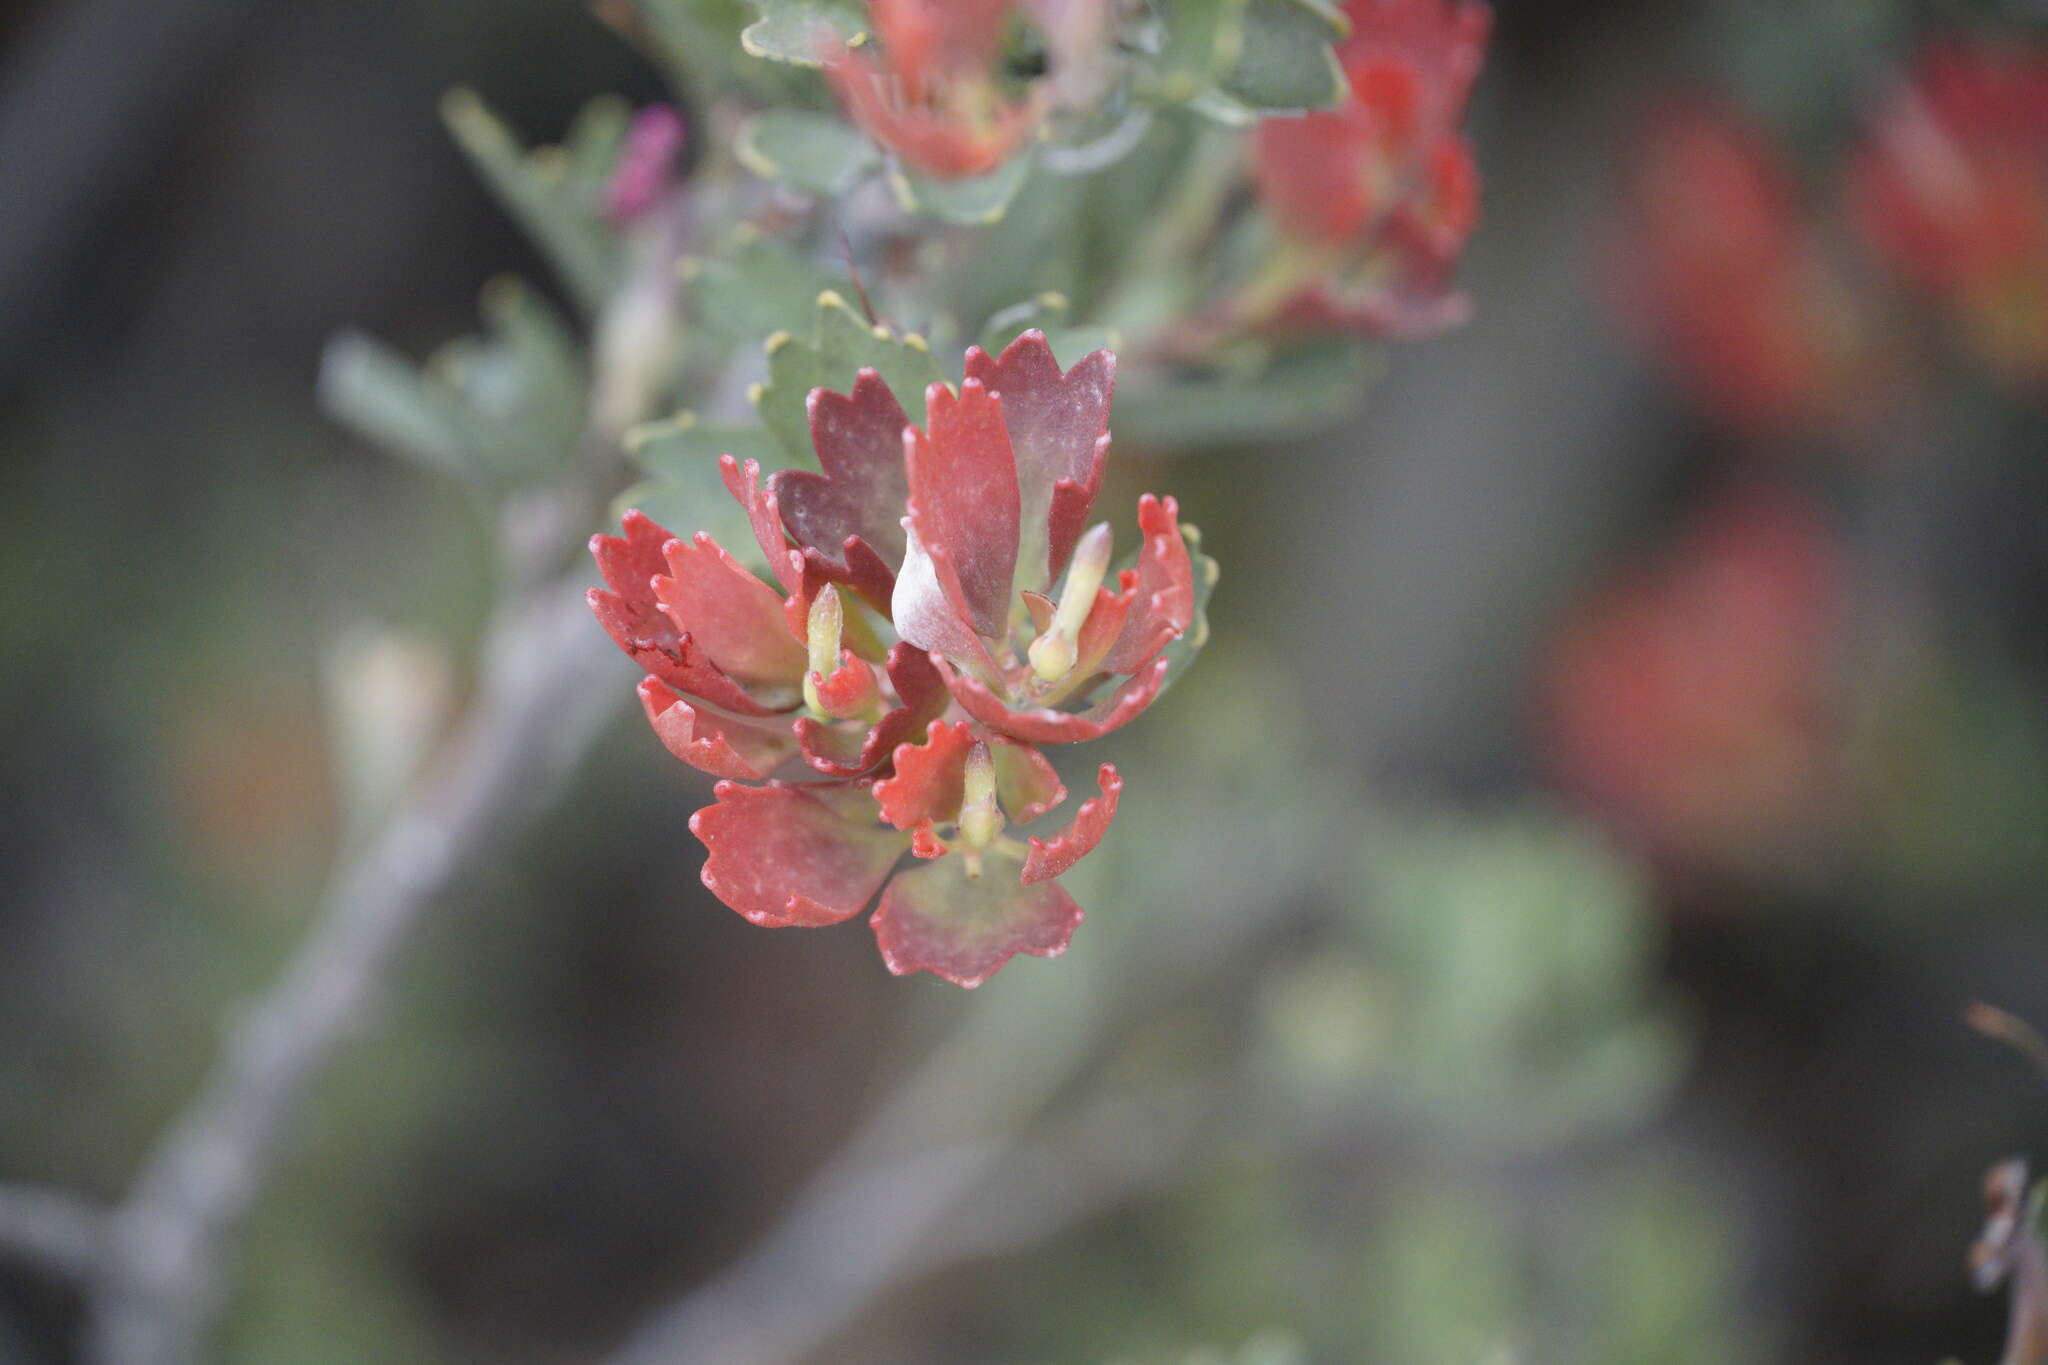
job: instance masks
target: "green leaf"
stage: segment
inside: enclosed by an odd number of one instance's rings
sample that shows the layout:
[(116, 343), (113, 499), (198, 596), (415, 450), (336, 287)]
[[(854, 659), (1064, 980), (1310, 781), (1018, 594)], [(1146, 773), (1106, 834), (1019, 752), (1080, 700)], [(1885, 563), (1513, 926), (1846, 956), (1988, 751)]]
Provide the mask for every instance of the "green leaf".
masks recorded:
[(1223, 73), (1235, 66), (1243, 50), (1245, 16), (1249, 0), (1156, 0), (1161, 32), (1158, 49), (1143, 65), (1138, 89), (1145, 96), (1165, 103), (1188, 103), (1212, 88)]
[(868, 18), (859, 0), (751, 0), (762, 16), (744, 30), (740, 40), (745, 51), (753, 56), (804, 66), (821, 65), (821, 52), (833, 43), (852, 46), (868, 39)]
[(1304, 110), (1334, 107), (1348, 96), (1348, 86), (1331, 44), (1347, 32), (1343, 15), (1323, 0), (1250, 0), (1244, 16), (1242, 48), (1234, 67), (1222, 83), (1223, 92), (1261, 110)]
[(745, 226), (737, 230), (717, 256), (687, 259), (681, 266), (693, 319), (729, 339), (751, 343), (776, 332), (803, 329), (813, 317), (819, 293), (848, 287), (842, 277), (820, 268), (783, 245)]
[(998, 354), (1013, 340), (1027, 330), (1037, 329), (1044, 333), (1057, 361), (1068, 369), (1082, 357), (1098, 349), (1116, 349), (1116, 340), (1110, 331), (1099, 327), (1067, 325), (1069, 302), (1062, 293), (1047, 292), (1025, 302), (1000, 310), (989, 318), (980, 331), (978, 345), (991, 354)]
[(779, 440), (788, 459), (803, 467), (816, 467), (808, 432), (806, 401), (811, 389), (821, 387), (848, 393), (860, 368), (873, 368), (889, 386), (908, 416), (922, 417), (924, 389), (944, 377), (925, 340), (916, 334), (900, 334), (860, 318), (837, 292), (827, 291), (816, 298), (814, 327), (808, 340), (786, 332), (770, 337), (766, 345), (768, 379), (752, 395), (764, 424)]
[(1121, 441), (1168, 446), (1197, 447), (1294, 439), (1328, 429), (1358, 407), (1376, 363), (1372, 350), (1347, 343), (1306, 348), (1280, 357), (1261, 371), (1241, 376), (1168, 380), (1119, 388), (1116, 427)]
[(408, 359), (382, 343), (359, 333), (344, 332), (331, 339), (323, 352), (316, 392), (323, 411), (373, 444), (439, 474), (474, 479), (479, 472), (472, 455), (466, 427), (467, 419), (456, 396), (443, 385), (429, 381)]
[(898, 200), (905, 209), (957, 225), (980, 226), (1000, 221), (1030, 175), (1032, 158), (1028, 151), (1016, 155), (988, 175), (963, 179), (937, 180), (909, 170), (893, 160), (890, 167), (890, 179)]
[(602, 218), (598, 193), (603, 178), (596, 173), (595, 150), (605, 139), (605, 112), (585, 116), (599, 120), (573, 136), (574, 151), (547, 147), (530, 154), (473, 90), (460, 88), (450, 91), (442, 101), (442, 115), (454, 139), (506, 209), (534, 239), (586, 316), (595, 316), (613, 291), (623, 268), (622, 245)]
[(601, 204), (624, 147), (626, 134), (632, 118), (632, 109), (623, 98), (607, 95), (592, 99), (577, 113), (560, 147), (565, 163), (564, 185), (572, 200), (595, 208)]
[(682, 82), (698, 104), (731, 84), (743, 65), (759, 69), (756, 63), (742, 63), (740, 33), (756, 16), (742, 0), (634, 0), (634, 5), (658, 57)]
[(700, 531), (708, 534), (738, 559), (759, 571), (763, 566), (745, 513), (725, 490), (715, 461), (683, 478), (653, 478), (628, 488), (616, 500), (612, 509), (614, 522), (628, 510), (636, 508), (678, 536), (686, 538)]
[(758, 176), (816, 196), (840, 196), (880, 164), (880, 157), (864, 134), (837, 118), (790, 109), (774, 109), (748, 119), (737, 132), (734, 150), (739, 161)]
[(566, 324), (542, 297), (512, 278), (498, 278), (486, 286), (481, 301), (487, 333), (450, 341), (420, 368), (379, 343), (351, 333), (335, 338), (323, 359), (319, 396), (329, 412), (380, 446), (439, 473), (510, 485), (558, 471), (575, 452), (586, 417), (588, 386), (580, 348)]
[(731, 454), (742, 462), (754, 458), (769, 470), (780, 465), (781, 445), (764, 427), (702, 423), (693, 412), (683, 412), (672, 418), (640, 426), (627, 434), (624, 447), (635, 463), (655, 477), (683, 480), (697, 477), (705, 467), (716, 472), (720, 455)]

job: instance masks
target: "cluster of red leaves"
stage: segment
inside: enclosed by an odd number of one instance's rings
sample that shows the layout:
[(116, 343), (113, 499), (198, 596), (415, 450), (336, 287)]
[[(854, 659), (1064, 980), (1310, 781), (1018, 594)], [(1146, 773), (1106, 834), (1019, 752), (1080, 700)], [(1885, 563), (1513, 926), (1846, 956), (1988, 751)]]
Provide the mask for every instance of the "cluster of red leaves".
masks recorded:
[[(1852, 423), (1873, 404), (1884, 408), (1906, 387), (1906, 358), (1871, 325), (1893, 308), (1878, 280), (1827, 249), (1833, 235), (1797, 192), (1795, 173), (1769, 137), (1730, 109), (1694, 100), (1649, 118), (1627, 180), (1616, 266), (1623, 305), (1686, 386), (1726, 421), (1750, 427)], [(1959, 321), (1975, 349), (2000, 375), (2034, 384), (2048, 378), (2048, 53), (2005, 48), (1942, 47), (1929, 50), (1875, 113), (1847, 171), (1846, 213), (1882, 268), (1909, 289), (1935, 299)]]
[(1773, 425), (1805, 419), (1829, 404), (1849, 346), (1840, 291), (1832, 287), (1817, 236), (1799, 204), (1795, 177), (1766, 136), (1734, 112), (1698, 101), (1667, 106), (1647, 123), (1625, 192), (1625, 249), (1616, 256), (1621, 304), (1666, 353), (1673, 367), (1712, 409), (1743, 425)]
[(878, 56), (865, 48), (829, 50), (824, 67), (849, 116), (878, 143), (914, 169), (936, 178), (961, 178), (988, 173), (1004, 162), (1031, 136), (1045, 108), (1038, 89), (1023, 99), (1008, 99), (999, 88), (994, 67), (1012, 0), (871, 0), (869, 9), (881, 50)]
[(2048, 376), (2048, 50), (1941, 45), (1925, 52), (1879, 111), (1850, 170), (1851, 215), (1873, 247), (1908, 284), (1940, 300), (1959, 318), (1986, 360), (2002, 373), (2039, 382)]
[[(871, 923), (890, 971), (928, 970), (964, 986), (977, 985), (1017, 952), (1057, 956), (1083, 915), (1054, 880), (1097, 845), (1114, 816), (1122, 783), (1109, 764), (1063, 833), (1022, 843), (1002, 833), (1053, 810), (1067, 793), (1039, 746), (1091, 740), (1130, 721), (1159, 694), (1170, 664), (1163, 651), (1195, 623), (1194, 565), (1172, 499), (1140, 499), (1141, 546), (1134, 567), (1111, 575), (1109, 526), (1083, 530), (1104, 476), (1115, 359), (1099, 350), (1062, 374), (1042, 334), (1028, 332), (997, 357), (970, 348), (960, 389), (931, 385), (921, 428), (874, 371), (862, 370), (849, 395), (814, 389), (807, 406), (819, 471), (780, 471), (764, 482), (757, 462), (722, 458), (726, 486), (745, 510), (777, 585), (770, 587), (704, 534), (683, 541), (636, 512), (591, 547), (610, 590), (593, 590), (590, 605), (618, 645), (647, 671), (639, 692), (653, 729), (676, 757), (726, 780), (691, 825), (710, 851), (702, 880), (726, 904), (756, 924), (818, 926), (851, 919), (882, 893)], [(749, 786), (799, 759), (827, 780)], [(896, 874), (904, 852), (920, 861)]]
[(1470, 145), (1458, 130), (1485, 52), (1492, 14), (1479, 0), (1346, 0), (1351, 32), (1336, 51), (1352, 92), (1343, 107), (1296, 118), (1266, 118), (1256, 133), (1256, 189), (1282, 229), (1314, 265), (1307, 282), (1292, 285), (1276, 303), (1275, 326), (1353, 330), (1375, 335), (1427, 335), (1462, 321), (1469, 305), (1449, 287), (1450, 272), (1478, 220), (1479, 179)]
[(1551, 770), (1561, 784), (1653, 852), (1675, 863), (1726, 867), (1749, 863), (1813, 831), (1836, 783), (1838, 732), (1830, 699), (1842, 611), (1840, 549), (1818, 512), (1789, 493), (1748, 492), (1713, 506), (1656, 562), (1612, 588), (1574, 616), (1554, 643), (1542, 679), (1543, 731)]

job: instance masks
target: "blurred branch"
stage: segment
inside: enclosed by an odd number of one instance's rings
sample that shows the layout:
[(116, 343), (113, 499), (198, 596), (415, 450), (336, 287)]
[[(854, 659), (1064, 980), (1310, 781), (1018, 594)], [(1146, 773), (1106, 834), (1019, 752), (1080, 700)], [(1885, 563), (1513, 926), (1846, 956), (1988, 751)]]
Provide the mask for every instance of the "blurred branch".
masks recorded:
[[(1156, 1186), (1174, 1172), (1189, 1140), (1216, 1106), (1212, 1088), (1189, 1086), (1140, 1095), (1113, 1092), (1032, 1139), (1005, 1137), (929, 1147), (856, 1169), (829, 1163), (784, 1220), (751, 1253), (644, 1324), (606, 1365), (762, 1365), (806, 1359), (887, 1292), (962, 1261), (1016, 1251)], [(801, 1297), (789, 1294), (790, 1285), (805, 1286)]]
[(1965, 1010), (1965, 1022), (1980, 1034), (2011, 1046), (2048, 1077), (2048, 1039), (2023, 1019), (2007, 1011), (1983, 1002), (1972, 1002)]
[[(952, 1033), (885, 1094), (799, 1192), (783, 1218), (726, 1269), (642, 1322), (605, 1365), (788, 1365), (809, 1358), (887, 1292), (959, 1260), (1017, 1250), (1161, 1182), (1208, 1111), (1207, 1092), (1197, 1090), (1154, 1103), (1111, 1093), (1065, 1125), (1047, 1126), (1038, 1117), (1128, 1026), (1227, 966), (1242, 971), (1251, 943), (1299, 905), (1324, 866), (1275, 837), (1276, 858), (1201, 866), (1201, 895), (1189, 897), (1158, 877), (1149, 886), (1176, 913), (1178, 933), (1144, 941), (1145, 971), (1133, 975), (1114, 941), (1062, 960), (1059, 974), (1019, 978), (1004, 993), (979, 1001)], [(1332, 835), (1318, 820), (1297, 813), (1286, 834), (1309, 847)], [(1297, 773), (1303, 812), (1344, 809)], [(1255, 816), (1243, 824), (1257, 838)]]
[(298, 1108), (338, 1047), (370, 1018), (390, 966), (429, 906), (584, 751), (620, 689), (602, 686), (600, 668), (611, 663), (572, 583), (559, 581), (528, 593), (501, 617), (485, 654), (481, 691), (436, 770), (401, 803), (378, 837), (335, 872), (308, 935), (274, 981), (230, 1030), (220, 1056), (196, 1098), (146, 1157), (127, 1200), (112, 1216), (106, 1249), (89, 1289), (85, 1359), (103, 1365), (171, 1365), (192, 1360), (223, 1291), (224, 1271), (236, 1234), (279, 1157)]
[(102, 1249), (109, 1226), (106, 1212), (75, 1195), (54, 1188), (22, 1184), (0, 1184), (0, 1259), (17, 1261), (67, 1279), (81, 1280), (88, 1276)]

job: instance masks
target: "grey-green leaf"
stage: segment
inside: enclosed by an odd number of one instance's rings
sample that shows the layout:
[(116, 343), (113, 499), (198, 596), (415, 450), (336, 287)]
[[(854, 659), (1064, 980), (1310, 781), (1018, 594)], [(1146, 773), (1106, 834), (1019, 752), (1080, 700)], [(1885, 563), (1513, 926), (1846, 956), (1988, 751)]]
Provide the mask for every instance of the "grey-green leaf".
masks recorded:
[(813, 323), (819, 293), (847, 288), (843, 278), (810, 262), (780, 243), (743, 226), (715, 257), (688, 259), (683, 266), (691, 319), (730, 339), (755, 345), (774, 332), (807, 330)]
[(924, 176), (897, 163), (891, 165), (890, 178), (898, 200), (905, 209), (957, 225), (978, 226), (999, 222), (1030, 176), (1032, 157), (1028, 151), (1016, 154), (995, 170), (978, 177), (942, 180)]
[(743, 31), (741, 39), (744, 50), (755, 57), (807, 66), (818, 66), (833, 44), (850, 45), (865, 41), (869, 32), (867, 16), (859, 0), (752, 0), (761, 17)]
[(324, 411), (377, 446), (439, 474), (473, 478), (479, 473), (469, 449), (464, 416), (456, 397), (443, 386), (430, 382), (408, 359), (386, 345), (360, 333), (344, 332), (330, 339), (323, 353), (317, 385), (318, 399)]
[(720, 455), (730, 454), (743, 463), (752, 458), (771, 470), (781, 465), (781, 444), (763, 427), (704, 423), (688, 412), (637, 428), (626, 436), (626, 450), (635, 463), (656, 477), (684, 481), (697, 478), (706, 467), (716, 472)]
[(1342, 14), (1320, 0), (1251, 0), (1244, 14), (1242, 49), (1232, 70), (1222, 83), (1223, 92), (1255, 108), (1266, 110), (1312, 110), (1336, 106), (1348, 96), (1348, 86), (1331, 44), (1347, 30)]
[(780, 442), (789, 461), (807, 467), (816, 467), (808, 432), (807, 396), (817, 386), (848, 393), (859, 369), (874, 368), (913, 421), (922, 418), (925, 388), (943, 377), (926, 341), (916, 334), (901, 334), (863, 320), (836, 291), (818, 296), (811, 335), (806, 339), (786, 332), (770, 338), (767, 345), (768, 379), (755, 394), (755, 403), (765, 425)]
[(880, 165), (880, 157), (865, 135), (838, 118), (791, 109), (775, 109), (750, 117), (737, 132), (734, 151), (740, 161), (758, 176), (816, 196), (839, 196)]
[(580, 133), (580, 144), (570, 151), (552, 147), (531, 154), (474, 91), (459, 87), (444, 98), (441, 112), (454, 139), (506, 209), (535, 240), (587, 317), (595, 315), (612, 293), (623, 267), (622, 246), (602, 217), (596, 192), (603, 180), (594, 163), (594, 150), (605, 137), (603, 122)]

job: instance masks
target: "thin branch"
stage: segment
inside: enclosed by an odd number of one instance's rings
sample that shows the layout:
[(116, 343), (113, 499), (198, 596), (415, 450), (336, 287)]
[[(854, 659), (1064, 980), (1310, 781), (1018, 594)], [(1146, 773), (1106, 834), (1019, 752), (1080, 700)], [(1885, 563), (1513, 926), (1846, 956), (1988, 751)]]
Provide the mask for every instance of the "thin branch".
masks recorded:
[(0, 1259), (12, 1260), (63, 1279), (78, 1281), (85, 1280), (102, 1251), (108, 1228), (108, 1213), (68, 1192), (36, 1184), (0, 1183)]
[[(1094, 1060), (1104, 1040), (1123, 1036), (1121, 1025), (1241, 957), (1249, 942), (1287, 912), (1314, 875), (1310, 859), (1214, 868), (1199, 902), (1175, 904), (1182, 932), (1147, 946), (1146, 973), (1133, 977), (1112, 945), (1099, 955), (1071, 955), (1060, 963), (1060, 976), (977, 1003), (953, 1032), (885, 1095), (799, 1192), (785, 1215), (729, 1267), (644, 1320), (604, 1365), (793, 1365), (816, 1354), (882, 1295), (956, 1260), (1017, 1249), (1167, 1178), (1203, 1107), (1184, 1105), (1176, 1122), (1161, 1121), (1154, 1153), (1143, 1151), (1145, 1139), (1118, 1136), (1083, 1159), (1080, 1147), (1130, 1132), (1128, 1106), (1086, 1110), (1071, 1144), (1049, 1138), (1038, 1116)], [(1074, 1183), (1055, 1195), (1062, 1170)]]
[(105, 1252), (89, 1290), (84, 1359), (97, 1365), (183, 1365), (196, 1359), (225, 1287), (225, 1264), (253, 1202), (277, 1163), (303, 1099), (338, 1047), (373, 1015), (389, 967), (428, 909), (457, 877), (588, 744), (618, 688), (603, 686), (599, 669), (609, 662), (575, 593), (559, 582), (526, 597), (494, 631), (481, 691), (437, 770), (400, 804), (378, 837), (337, 871), (320, 905), (310, 932), (275, 980), (229, 1030), (221, 1053), (198, 1095), (146, 1157), (126, 1201), (112, 1216)]
[(2011, 1046), (2034, 1065), (2044, 1076), (2048, 1076), (2048, 1039), (2024, 1019), (2010, 1012), (1983, 1002), (1972, 1002), (1965, 1010), (1965, 1023), (1981, 1034)]

